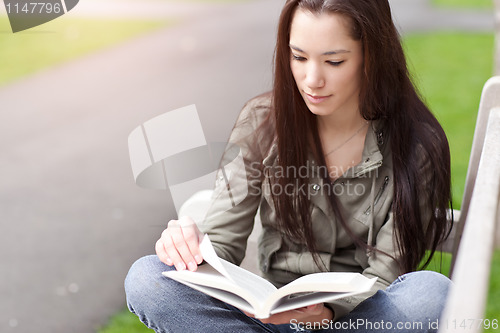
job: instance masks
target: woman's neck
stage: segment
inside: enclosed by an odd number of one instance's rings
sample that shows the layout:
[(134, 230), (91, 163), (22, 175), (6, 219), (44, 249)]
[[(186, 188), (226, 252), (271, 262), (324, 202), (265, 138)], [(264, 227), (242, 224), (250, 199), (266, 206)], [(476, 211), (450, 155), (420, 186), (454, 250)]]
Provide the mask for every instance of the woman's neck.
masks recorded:
[(330, 179), (334, 181), (342, 175), (348, 169), (356, 165), (361, 161), (366, 134), (369, 128), (368, 123), (357, 111), (352, 113), (344, 113), (340, 116), (318, 117), (318, 128), (322, 151), (329, 174)]
[(354, 132), (360, 128), (366, 121), (359, 112), (350, 112), (352, 113), (347, 113), (331, 115), (327, 116), (319, 116), (317, 122), (318, 120), (318, 129), (321, 136), (343, 136)]

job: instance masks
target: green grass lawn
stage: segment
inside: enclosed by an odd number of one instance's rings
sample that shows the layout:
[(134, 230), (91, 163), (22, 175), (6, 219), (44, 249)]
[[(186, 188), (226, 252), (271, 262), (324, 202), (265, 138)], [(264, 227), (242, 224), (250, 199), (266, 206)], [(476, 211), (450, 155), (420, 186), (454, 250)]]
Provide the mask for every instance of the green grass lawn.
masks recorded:
[(493, 8), (493, 0), (432, 0), (432, 4), (436, 5), (437, 6), (449, 7), (466, 8)]
[[(449, 139), (452, 158), (452, 172), (454, 207), (459, 209), (463, 193), (466, 174), (481, 91), (484, 84), (492, 74), (493, 54), (493, 38), (492, 34), (434, 33), (413, 35), (404, 38), (404, 43), (414, 80), (424, 98), (443, 126)], [(139, 323), (138, 318), (124, 310), (111, 319), (109, 324), (98, 333), (146, 333), (152, 331)], [(491, 278), (490, 283), (490, 292), (485, 318), (491, 319), (500, 319), (500, 282), (497, 278)], [(447, 254), (435, 256), (428, 269), (439, 271), (447, 276), (451, 257)], [(493, 259), (491, 276), (496, 277), (500, 274), (500, 251), (496, 251)]]
[(124, 309), (111, 318), (110, 322), (105, 327), (98, 330), (98, 333), (154, 333), (154, 330), (148, 328), (134, 315), (127, 310), (129, 309)]
[(0, 75), (0, 86), (13, 80), (26, 76), (42, 69), (68, 61), (75, 58), (118, 43), (160, 27), (165, 26), (170, 23), (166, 21), (96, 19), (69, 19), (62, 17), (28, 30), (16, 33), (12, 33), (8, 20), (6, 16), (0, 16), (0, 62), (1, 66)]
[(449, 139), (452, 162), (452, 176), (454, 207), (459, 209), (463, 193), (464, 185), (480, 97), (483, 85), (492, 74), (493, 68), (493, 49), (494, 41), (493, 34), (439, 33), (420, 35), (413, 35), (405, 39), (405, 44), (411, 69), (414, 74), (414, 81), (419, 88), (422, 95), (443, 126)]

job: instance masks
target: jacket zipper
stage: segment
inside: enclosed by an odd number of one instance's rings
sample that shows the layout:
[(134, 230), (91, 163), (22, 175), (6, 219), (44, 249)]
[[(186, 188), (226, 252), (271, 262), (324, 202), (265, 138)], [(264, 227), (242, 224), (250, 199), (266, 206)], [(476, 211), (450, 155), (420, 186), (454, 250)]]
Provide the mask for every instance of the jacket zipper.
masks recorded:
[[(387, 186), (389, 181), (389, 177), (387, 175), (384, 179), (384, 183), (382, 185), (380, 189), (375, 197), (373, 205), (376, 206), (381, 197)], [(365, 210), (364, 214), (366, 215), (370, 215), (371, 205)]]

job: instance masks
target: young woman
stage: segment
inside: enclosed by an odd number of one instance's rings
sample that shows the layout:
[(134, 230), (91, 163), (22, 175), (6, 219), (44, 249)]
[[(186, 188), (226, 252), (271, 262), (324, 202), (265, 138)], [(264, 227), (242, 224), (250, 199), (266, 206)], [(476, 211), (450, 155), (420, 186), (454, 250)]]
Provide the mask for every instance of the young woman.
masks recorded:
[[(418, 270), (428, 248), (433, 253), (449, 231), (446, 212), (450, 205), (450, 161), (448, 144), (442, 128), (421, 100), (411, 82), (397, 31), (393, 25), (388, 0), (287, 0), (281, 14), (275, 56), (275, 78), (272, 92), (255, 98), (244, 107), (230, 137), (230, 145), (221, 165), (236, 204), (228, 207), (223, 197), (228, 187), (224, 181), (217, 182), (211, 207), (200, 229), (188, 218), (171, 221), (156, 245), (157, 256), (141, 258), (132, 266), (125, 283), (129, 307), (145, 324), (159, 332), (293, 332), (307, 327), (335, 332), (431, 332), (442, 310), (449, 282), (447, 278), (437, 273)], [(259, 241), (259, 263), (263, 276), (279, 287), (305, 274), (323, 271), (354, 271), (378, 279), (371, 293), (277, 314), (265, 320), (258, 320), (231, 306), (163, 277), (160, 272), (170, 269), (194, 271), (203, 260), (198, 247), (201, 232), (208, 233), (219, 256), (236, 264), (241, 262), (258, 207), (263, 228)], [(234, 146), (243, 158), (244, 167), (236, 168), (232, 162)]]

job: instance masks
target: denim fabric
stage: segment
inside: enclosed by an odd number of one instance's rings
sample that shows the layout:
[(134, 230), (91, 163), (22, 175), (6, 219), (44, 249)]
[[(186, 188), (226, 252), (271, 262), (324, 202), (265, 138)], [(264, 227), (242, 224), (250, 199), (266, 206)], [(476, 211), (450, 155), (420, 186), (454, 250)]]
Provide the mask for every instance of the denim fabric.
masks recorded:
[(436, 332), (437, 321), (442, 311), (449, 286), (451, 281), (441, 274), (429, 271), (420, 271), (402, 275), (385, 290), (381, 290), (363, 302), (350, 313), (335, 322), (306, 323), (302, 326), (294, 322), (280, 325), (264, 324), (258, 320), (249, 317), (234, 307), (165, 277), (160, 273), (172, 268), (160, 262), (157, 256), (151, 255), (142, 258), (135, 262), (128, 273), (125, 283), (128, 307), (144, 324), (158, 333), (171, 332), (189, 333), (194, 332), (236, 332), (278, 332), (282, 333), (305, 332), (319, 329), (320, 332), (340, 332), (344, 333), (355, 332)]

